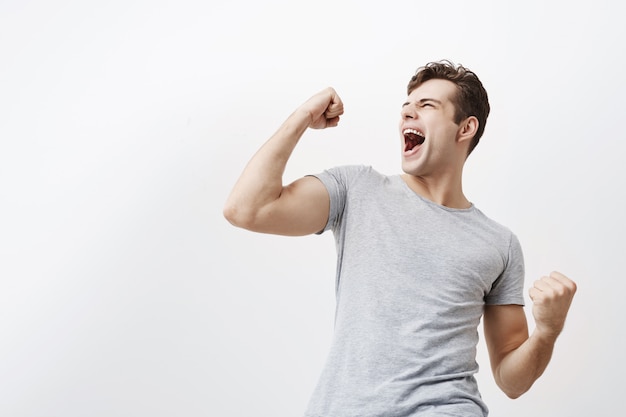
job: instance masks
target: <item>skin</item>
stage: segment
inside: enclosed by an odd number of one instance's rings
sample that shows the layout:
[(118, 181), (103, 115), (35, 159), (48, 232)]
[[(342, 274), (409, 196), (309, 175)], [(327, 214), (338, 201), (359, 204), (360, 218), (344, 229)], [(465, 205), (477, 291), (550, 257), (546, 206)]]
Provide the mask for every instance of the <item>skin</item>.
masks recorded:
[[(462, 173), (469, 145), (478, 127), (477, 117), (469, 117), (458, 124), (453, 122), (455, 107), (451, 99), (456, 91), (455, 85), (447, 80), (434, 79), (426, 82), (411, 92), (402, 107), (400, 126), (400, 134), (402, 151), (402, 168), (405, 173), (402, 177), (413, 191), (439, 204), (454, 208), (468, 208), (471, 204), (464, 195), (462, 189)], [(404, 152), (404, 137), (403, 132), (407, 127), (423, 132), (426, 138), (423, 144), (408, 152)]]
[[(312, 234), (323, 229), (329, 217), (330, 199), (325, 187), (316, 177), (304, 177), (283, 186), (283, 174), (287, 163), (300, 138), (308, 128), (321, 129), (337, 126), (344, 111), (343, 102), (333, 88), (327, 88), (314, 95), (291, 114), (275, 133), (250, 160), (232, 190), (224, 207), (224, 215), (233, 225), (257, 232), (294, 236)], [(438, 204), (453, 208), (466, 208), (472, 206), (462, 191), (462, 175), (469, 145), (478, 127), (478, 121), (473, 115), (455, 124), (453, 116), (455, 85), (449, 81), (436, 79), (427, 81), (411, 92), (402, 106), (399, 128), (401, 137), (403, 179), (414, 192)], [(576, 284), (566, 276), (556, 271), (535, 281), (529, 292), (532, 303), (532, 312), (536, 326), (530, 336), (523, 307), (518, 305), (485, 306), (483, 324), (492, 370), (496, 382), (505, 394), (514, 399), (526, 392), (545, 370), (551, 358), (555, 343), (563, 328), (567, 314), (576, 290)], [(406, 151), (403, 130), (410, 127), (424, 133), (426, 141), (413, 151)]]
[(293, 113), (288, 118), (273, 136), (260, 148), (247, 165), (233, 188), (224, 208), (224, 215), (233, 225), (257, 232), (294, 236), (311, 234), (323, 229), (329, 216), (330, 200), (326, 189), (318, 179), (311, 177), (304, 177), (284, 187), (282, 178), (287, 162), (300, 138), (307, 128), (320, 129), (337, 126), (340, 117), (343, 113), (343, 103), (333, 88), (327, 88), (313, 96)]

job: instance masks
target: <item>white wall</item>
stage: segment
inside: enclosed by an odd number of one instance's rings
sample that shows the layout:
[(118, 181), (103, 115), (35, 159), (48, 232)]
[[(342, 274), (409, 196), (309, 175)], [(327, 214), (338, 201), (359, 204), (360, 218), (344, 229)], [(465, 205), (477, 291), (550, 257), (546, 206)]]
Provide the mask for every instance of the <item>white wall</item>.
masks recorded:
[(406, 83), (417, 66), (445, 57), (475, 69), (487, 87), (493, 109), (483, 140), (468, 162), (465, 187), (468, 195), (483, 211), (516, 231), (525, 249), (528, 283), (556, 268), (576, 279), (580, 287), (550, 368), (527, 395), (512, 402), (495, 388), (481, 344), (479, 383), (495, 417), (611, 415), (621, 406), (620, 376), (624, 374), (623, 272), (625, 224), (622, 210), (625, 186), (623, 112), (626, 31), (616, 2), (481, 2), (247, 1), (243, 2), (122, 0), (102, 2), (2, 0), (0, 12), (0, 416), (301, 416), (322, 365), (331, 338), (334, 302), (334, 248), (331, 234), (294, 239), (253, 234), (229, 226), (220, 212), (227, 193), (250, 156), (294, 108), (324, 86), (333, 85), (345, 100), (346, 113), (338, 129), (307, 133), (286, 171), (288, 180), (341, 163), (368, 163), (387, 173), (399, 172), (398, 119)]

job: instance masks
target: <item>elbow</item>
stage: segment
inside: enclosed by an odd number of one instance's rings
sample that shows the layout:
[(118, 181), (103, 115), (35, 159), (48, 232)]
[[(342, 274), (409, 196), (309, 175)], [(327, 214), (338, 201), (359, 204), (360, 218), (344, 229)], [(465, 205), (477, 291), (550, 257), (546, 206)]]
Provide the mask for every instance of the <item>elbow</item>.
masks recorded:
[(244, 219), (240, 211), (236, 206), (227, 202), (223, 209), (223, 215), (226, 220), (232, 225), (238, 227), (242, 227), (245, 223)]
[(514, 400), (519, 398), (531, 388), (525, 384), (522, 385), (512, 386), (504, 384), (499, 381), (496, 381), (498, 386), (505, 395), (509, 398)]
[(232, 225), (241, 228), (250, 230), (253, 228), (254, 220), (254, 215), (248, 210), (242, 210), (241, 207), (236, 204), (229, 202), (227, 202), (223, 208), (223, 215), (226, 220)]
[(503, 376), (498, 373), (494, 373), (495, 379), (496, 384), (505, 395), (510, 399), (514, 400), (519, 398), (527, 392), (529, 391), (534, 381), (519, 376), (515, 377), (503, 378)]
[(222, 213), (225, 219), (230, 223), (234, 225), (235, 223), (236, 217), (236, 213), (237, 215), (236, 209), (233, 205), (228, 202), (224, 205)]
[(503, 391), (507, 397), (513, 400), (517, 399), (523, 395), (526, 391), (520, 391), (504, 390), (503, 388)]

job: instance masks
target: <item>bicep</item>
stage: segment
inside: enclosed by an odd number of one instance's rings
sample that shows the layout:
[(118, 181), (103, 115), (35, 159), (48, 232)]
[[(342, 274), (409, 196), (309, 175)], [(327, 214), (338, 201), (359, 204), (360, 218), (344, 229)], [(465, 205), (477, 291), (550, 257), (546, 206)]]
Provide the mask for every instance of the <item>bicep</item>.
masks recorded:
[(495, 370), (506, 355), (517, 348), (528, 339), (528, 326), (523, 306), (517, 305), (486, 305), (484, 313), (483, 324), (485, 339), (489, 354), (492, 370)]
[(330, 197), (326, 188), (317, 177), (308, 176), (299, 179), (284, 187), (279, 198), (262, 209), (257, 216), (255, 230), (259, 232), (294, 236), (311, 234), (321, 231), (325, 226), (328, 220), (330, 209)]

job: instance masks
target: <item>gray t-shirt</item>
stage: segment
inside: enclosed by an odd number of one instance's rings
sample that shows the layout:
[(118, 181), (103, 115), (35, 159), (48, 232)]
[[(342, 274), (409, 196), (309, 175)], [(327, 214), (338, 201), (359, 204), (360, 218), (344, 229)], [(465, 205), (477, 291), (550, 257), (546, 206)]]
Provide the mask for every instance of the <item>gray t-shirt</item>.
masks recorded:
[(324, 231), (333, 230), (337, 246), (336, 307), (334, 336), (326, 364), (306, 412), (306, 417), (439, 417), (446, 416), (485, 417), (489, 412), (481, 398), (474, 375), (478, 370), (476, 347), (479, 339), (478, 328), (485, 304), (524, 304), (523, 293), (524, 266), (520, 243), (511, 231), (487, 217), (474, 206), (467, 209), (451, 209), (422, 198), (410, 189), (399, 175), (385, 176), (366, 166), (344, 166), (325, 171), (317, 175), (330, 193), (330, 216)]

